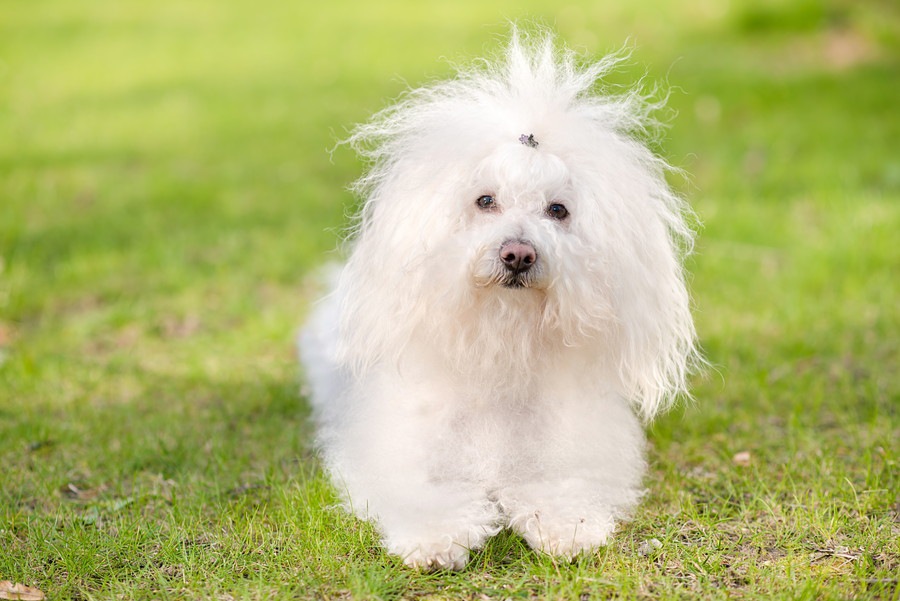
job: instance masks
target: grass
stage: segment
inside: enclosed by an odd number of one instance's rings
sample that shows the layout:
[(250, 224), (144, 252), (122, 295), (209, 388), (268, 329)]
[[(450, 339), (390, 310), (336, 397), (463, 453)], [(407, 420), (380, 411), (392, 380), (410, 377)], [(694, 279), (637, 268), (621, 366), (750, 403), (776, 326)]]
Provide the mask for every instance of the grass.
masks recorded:
[[(0, 333), (0, 578), (39, 588), (51, 599), (164, 598), (590, 599), (599, 598), (899, 599), (900, 595), (900, 375), (900, 157), (896, 83), (900, 75), (900, 15), (889, 1), (829, 1), (694, 3), (687, 9), (660, 2), (558, 4), (551, 2), (370, 3), (182, 2), (0, 2)], [(327, 153), (344, 131), (411, 84), (449, 73), (448, 62), (495, 49), (506, 19), (526, 17), (553, 23), (570, 43), (595, 55), (634, 42), (634, 65), (616, 78), (668, 82), (672, 122), (659, 150), (693, 177), (677, 183), (705, 223), (690, 266), (700, 338), (715, 369), (695, 382), (696, 402), (659, 419), (649, 430), (652, 466), (646, 502), (610, 546), (569, 566), (534, 554), (508, 532), (494, 539), (463, 574), (418, 574), (380, 551), (372, 528), (341, 513), (315, 462), (291, 339), (312, 297), (305, 276), (325, 260), (353, 202), (344, 189), (361, 168), (345, 148)]]

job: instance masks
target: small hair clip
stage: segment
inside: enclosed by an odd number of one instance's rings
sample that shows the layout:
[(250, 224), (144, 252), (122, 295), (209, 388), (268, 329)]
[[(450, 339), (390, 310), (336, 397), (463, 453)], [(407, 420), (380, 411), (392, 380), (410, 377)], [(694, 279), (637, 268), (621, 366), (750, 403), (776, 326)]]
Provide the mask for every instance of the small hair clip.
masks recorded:
[(519, 141), (524, 145), (528, 146), (532, 148), (537, 148), (538, 144), (537, 140), (535, 139), (533, 134), (523, 134), (519, 137)]

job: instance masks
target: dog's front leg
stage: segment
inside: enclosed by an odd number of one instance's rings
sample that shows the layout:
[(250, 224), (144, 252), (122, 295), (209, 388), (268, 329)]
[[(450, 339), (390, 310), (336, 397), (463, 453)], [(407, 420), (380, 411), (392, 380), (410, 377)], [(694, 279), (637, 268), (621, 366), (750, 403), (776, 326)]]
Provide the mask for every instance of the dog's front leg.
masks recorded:
[(582, 553), (589, 553), (607, 543), (617, 524), (628, 517), (642, 496), (641, 478), (644, 472), (644, 438), (639, 422), (624, 400), (612, 395), (605, 396), (586, 387), (582, 390), (574, 386), (547, 392), (534, 415), (540, 417), (527, 423), (533, 467), (520, 464), (518, 475), (499, 491), (499, 501), (512, 529), (522, 535), (532, 548), (553, 555), (570, 558)]
[(342, 488), (355, 514), (376, 523), (388, 551), (403, 558), (405, 564), (422, 569), (461, 569), (467, 564), (470, 549), (480, 548), (487, 538), (499, 531), (500, 512), (496, 502), (490, 500), (483, 484), (476, 483), (461, 470), (463, 450), (448, 425), (450, 408), (454, 404), (446, 388), (432, 385), (416, 387), (406, 378), (383, 374), (360, 389), (359, 397), (351, 399), (353, 412), (335, 425), (334, 436), (325, 447), (330, 469), (338, 488)]

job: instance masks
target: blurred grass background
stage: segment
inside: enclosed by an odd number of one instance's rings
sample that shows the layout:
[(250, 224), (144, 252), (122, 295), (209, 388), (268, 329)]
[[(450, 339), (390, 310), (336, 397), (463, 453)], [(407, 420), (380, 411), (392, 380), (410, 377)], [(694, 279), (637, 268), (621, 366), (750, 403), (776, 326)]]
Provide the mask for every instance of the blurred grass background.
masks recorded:
[[(900, 299), (900, 8), (888, 0), (552, 2), (285, 2), (0, 0), (0, 541), (0, 578), (40, 587), (53, 598), (488, 598), (698, 597), (897, 598), (900, 566), (898, 487)], [(345, 190), (362, 168), (336, 140), (407, 87), (448, 75), (453, 64), (500, 48), (509, 18), (551, 25), (571, 47), (595, 56), (632, 45), (633, 61), (612, 83), (661, 82), (671, 96), (659, 152), (692, 176), (676, 183), (704, 224), (690, 267), (699, 334), (715, 369), (695, 383), (697, 402), (653, 424), (648, 502), (608, 549), (568, 567), (533, 555), (513, 536), (500, 536), (463, 575), (420, 576), (380, 553), (370, 529), (335, 511), (312, 454), (291, 339), (312, 297), (306, 276), (327, 259), (355, 202)], [(663, 545), (643, 555), (637, 549), (653, 538)]]

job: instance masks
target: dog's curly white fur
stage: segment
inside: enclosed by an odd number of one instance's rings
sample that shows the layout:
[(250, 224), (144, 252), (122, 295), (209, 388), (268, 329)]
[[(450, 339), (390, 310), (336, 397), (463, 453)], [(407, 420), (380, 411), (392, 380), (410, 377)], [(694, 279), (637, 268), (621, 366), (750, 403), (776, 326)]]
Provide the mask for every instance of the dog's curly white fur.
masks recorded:
[(627, 517), (641, 497), (645, 443), (639, 418), (650, 419), (682, 392), (697, 354), (681, 260), (693, 241), (684, 204), (665, 183), (666, 164), (638, 140), (651, 106), (636, 92), (610, 96), (597, 92), (599, 79), (617, 63), (615, 57), (580, 65), (573, 53), (558, 49), (551, 34), (526, 35), (514, 30), (504, 59), (460, 71), (454, 79), (409, 92), (405, 99), (356, 129), (349, 142), (373, 164), (356, 188), (364, 200), (348, 260), (337, 277), (334, 291), (318, 305), (300, 339), (301, 354), (309, 380), (320, 447), (330, 474), (356, 514), (375, 521), (388, 551), (415, 567), (460, 569), (484, 541), (505, 526), (521, 534), (533, 549), (569, 558), (605, 544), (619, 521)]

